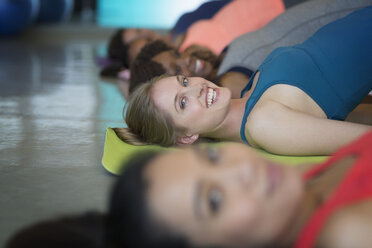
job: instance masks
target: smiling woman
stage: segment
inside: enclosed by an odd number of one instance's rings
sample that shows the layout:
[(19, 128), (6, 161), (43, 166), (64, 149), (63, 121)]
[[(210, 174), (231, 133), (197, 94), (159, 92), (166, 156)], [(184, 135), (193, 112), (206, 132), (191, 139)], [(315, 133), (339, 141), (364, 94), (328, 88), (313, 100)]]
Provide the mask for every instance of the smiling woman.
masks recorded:
[[(180, 127), (186, 131), (179, 136), (177, 140), (177, 144), (188, 144), (198, 139), (198, 134), (203, 133), (207, 130), (215, 130), (223, 123), (229, 110), (231, 94), (227, 88), (219, 87), (212, 83), (202, 78), (188, 78), (184, 76), (168, 77), (158, 81), (153, 87), (151, 94), (154, 104), (162, 112), (167, 113), (174, 122), (175, 127)], [(197, 125), (189, 125), (192, 123), (197, 123)]]
[(231, 94), (227, 88), (219, 87), (212, 83), (202, 78), (188, 78), (184, 76), (170, 76), (165, 75), (156, 78), (138, 88), (131, 97), (127, 108), (125, 120), (129, 128), (116, 128), (115, 131), (121, 139), (128, 143), (135, 144), (161, 144), (165, 146), (170, 146), (176, 144), (187, 144), (195, 142), (199, 137), (198, 133), (216, 129), (226, 120), (226, 116), (229, 110)]
[(371, 227), (372, 168), (371, 164), (372, 132), (336, 152), (328, 161), (321, 164), (311, 164), (293, 167), (279, 164), (262, 157), (247, 146), (239, 143), (229, 143), (216, 147), (201, 145), (160, 153), (140, 154), (125, 165), (126, 169), (112, 190), (108, 220), (110, 240), (119, 247), (227, 247), (231, 248), (252, 247), (346, 247), (358, 247), (362, 244), (369, 248), (372, 244), (369, 231)]
[[(366, 7), (323, 27), (305, 42), (296, 46), (279, 48), (272, 52), (253, 75), (243, 91), (241, 99), (231, 99), (231, 92), (226, 88), (220, 87), (203, 78), (179, 76), (157, 78), (143, 85), (132, 96), (129, 102), (126, 120), (130, 131), (145, 143), (168, 146), (176, 144), (191, 144), (200, 137), (249, 143), (253, 147), (264, 149), (270, 152), (283, 155), (329, 155), (338, 148), (370, 130), (372, 126), (343, 121), (363, 99), (372, 88), (372, 74), (370, 69), (372, 64), (372, 37), (371, 33), (372, 15), (372, 7)], [(124, 141), (129, 141), (122, 135)], [(338, 42), (342, 38), (342, 43)]]

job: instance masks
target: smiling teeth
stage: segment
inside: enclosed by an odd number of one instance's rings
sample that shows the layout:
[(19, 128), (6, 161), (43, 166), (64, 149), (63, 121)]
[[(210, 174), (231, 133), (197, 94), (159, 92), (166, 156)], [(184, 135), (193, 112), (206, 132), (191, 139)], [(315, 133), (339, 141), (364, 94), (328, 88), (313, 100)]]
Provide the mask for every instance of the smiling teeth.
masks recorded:
[(201, 63), (199, 59), (196, 60), (195, 72), (198, 73), (200, 71), (201, 67)]
[(208, 89), (207, 104), (208, 109), (212, 104), (213, 101), (214, 103), (216, 96), (216, 91), (210, 88)]

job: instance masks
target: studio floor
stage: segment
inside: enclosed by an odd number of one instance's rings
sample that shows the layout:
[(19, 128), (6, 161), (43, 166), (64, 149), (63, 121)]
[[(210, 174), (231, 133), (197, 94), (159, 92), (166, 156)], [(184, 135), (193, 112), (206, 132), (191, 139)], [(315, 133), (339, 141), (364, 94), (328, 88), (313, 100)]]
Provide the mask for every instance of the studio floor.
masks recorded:
[(93, 25), (68, 24), (62, 25), (32, 28), (17, 38), (0, 38), (0, 248), (13, 232), (24, 226), (38, 221), (63, 215), (76, 214), (91, 210), (105, 211), (108, 192), (114, 177), (106, 172), (100, 163), (103, 147), (106, 126), (123, 126), (122, 111), (124, 100), (113, 83), (106, 82), (98, 77), (99, 70), (94, 61), (101, 54), (112, 31), (96, 27)]

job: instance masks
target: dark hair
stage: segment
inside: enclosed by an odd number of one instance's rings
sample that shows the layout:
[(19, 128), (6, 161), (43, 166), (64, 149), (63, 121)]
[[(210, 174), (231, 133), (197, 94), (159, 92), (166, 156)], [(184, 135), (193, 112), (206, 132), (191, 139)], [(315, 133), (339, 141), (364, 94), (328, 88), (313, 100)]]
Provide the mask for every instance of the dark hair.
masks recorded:
[(140, 85), (150, 80), (155, 77), (159, 76), (166, 73), (166, 69), (159, 63), (152, 61), (152, 58), (162, 52), (170, 50), (174, 50), (174, 49), (161, 40), (156, 40), (145, 45), (137, 56), (137, 57), (133, 62), (130, 69), (131, 75), (129, 89), (130, 94)]
[(104, 248), (103, 240), (105, 217), (104, 215), (96, 212), (89, 212), (79, 216), (75, 216), (63, 217), (58, 219), (45, 221), (38, 223), (20, 230), (10, 238), (5, 247), (8, 248), (51, 248), (49, 247), (58, 248), (63, 248), (67, 247), (72, 248)]
[(122, 66), (129, 68), (129, 58), (128, 49), (130, 44), (125, 44), (122, 38), (123, 34), (125, 31), (125, 29), (118, 29), (110, 39), (110, 41), (108, 47), (108, 56), (110, 59), (117, 60), (121, 62)]
[(115, 184), (112, 190), (107, 221), (107, 240), (111, 247), (121, 247), (134, 248), (138, 247), (145, 248), (167, 248), (176, 247), (182, 248), (191, 247), (185, 238), (169, 229), (165, 226), (154, 220), (149, 211), (146, 197), (149, 183), (144, 176), (145, 169), (151, 162), (156, 157), (161, 153), (157, 152), (149, 152), (147, 153), (140, 153), (136, 155), (127, 163), (123, 167), (125, 169), (119, 179)]
[(100, 72), (100, 76), (117, 78), (118, 77), (118, 73), (125, 68), (129, 68), (129, 51), (128, 51), (130, 44), (124, 44), (123, 39), (122, 41), (123, 32), (125, 32), (125, 29), (118, 29), (110, 39), (108, 47), (108, 57), (110, 61), (110, 64), (105, 66), (104, 67)]
[(112, 77), (116, 78), (118, 77), (118, 73), (125, 68), (127, 68), (119, 61), (112, 61), (109, 65), (104, 67), (100, 72), (100, 76), (105, 77)]

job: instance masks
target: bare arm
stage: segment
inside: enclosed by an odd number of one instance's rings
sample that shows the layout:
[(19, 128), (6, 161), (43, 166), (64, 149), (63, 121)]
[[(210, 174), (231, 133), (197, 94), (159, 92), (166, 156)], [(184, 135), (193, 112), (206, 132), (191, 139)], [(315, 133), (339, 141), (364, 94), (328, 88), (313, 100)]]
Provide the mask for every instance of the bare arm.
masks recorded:
[(372, 126), (363, 125), (349, 122), (326, 119), (312, 116), (289, 108), (275, 101), (265, 101), (256, 105), (249, 116), (245, 128), (245, 132), (248, 142), (256, 147), (262, 148), (269, 152), (285, 155), (329, 155), (334, 152), (337, 148), (349, 143), (366, 132), (372, 130)]

